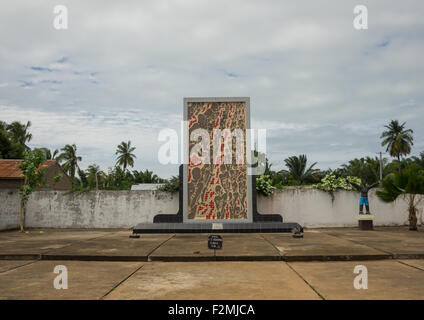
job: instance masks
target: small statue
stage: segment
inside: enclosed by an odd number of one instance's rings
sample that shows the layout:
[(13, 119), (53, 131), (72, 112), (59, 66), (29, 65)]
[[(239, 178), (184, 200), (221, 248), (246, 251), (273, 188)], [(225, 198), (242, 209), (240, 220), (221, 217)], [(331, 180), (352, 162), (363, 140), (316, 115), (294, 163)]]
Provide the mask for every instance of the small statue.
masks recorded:
[(366, 210), (366, 214), (370, 214), (368, 196), (369, 189), (370, 190), (375, 187), (380, 183), (378, 182), (377, 182), (367, 187), (367, 183), (365, 179), (361, 183), (361, 185), (352, 182), (347, 179), (347, 182), (357, 189), (357, 190), (361, 192), (361, 194), (359, 206), (359, 214), (363, 214), (363, 206), (365, 203)]

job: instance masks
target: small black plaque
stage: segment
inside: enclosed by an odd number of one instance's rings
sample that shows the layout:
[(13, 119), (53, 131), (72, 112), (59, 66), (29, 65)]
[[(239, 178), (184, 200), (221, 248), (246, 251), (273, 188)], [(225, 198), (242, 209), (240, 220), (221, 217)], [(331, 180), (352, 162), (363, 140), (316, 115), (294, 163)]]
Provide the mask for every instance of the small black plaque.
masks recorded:
[(223, 240), (221, 236), (219, 235), (209, 235), (208, 240), (208, 248), (211, 249), (222, 249)]

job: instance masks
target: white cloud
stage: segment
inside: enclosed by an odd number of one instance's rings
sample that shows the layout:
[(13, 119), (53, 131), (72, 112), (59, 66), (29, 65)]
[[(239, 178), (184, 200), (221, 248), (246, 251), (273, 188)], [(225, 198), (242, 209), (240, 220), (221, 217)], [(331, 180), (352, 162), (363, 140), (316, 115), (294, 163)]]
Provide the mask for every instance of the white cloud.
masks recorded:
[(358, 2), (351, 0), (342, 1), (326, 0), (271, 1), (238, 0), (232, 1), (176, 0), (108, 2), (102, 1), (74, 1), (67, 3), (69, 15), (69, 29), (58, 31), (52, 27), (54, 0), (19, 2), (7, 0), (2, 2), (0, 37), (0, 102), (1, 120), (32, 120), (34, 144), (56, 147), (75, 142), (84, 154), (84, 163), (95, 162), (107, 166), (113, 165), (115, 145), (121, 141), (130, 139), (137, 146), (137, 166), (154, 168), (167, 175), (178, 171), (159, 166), (154, 157), (156, 129), (182, 120), (182, 99), (186, 96), (251, 96), (252, 124), (269, 129), (269, 151), (272, 159), (281, 162), (282, 157), (296, 153), (305, 153), (321, 166), (337, 165), (362, 153), (379, 151), (379, 135), (384, 125), (393, 118), (406, 121), (415, 133), (414, 154), (424, 150), (423, 133), (423, 45), (424, 23), (420, 14), (424, 8), (421, 0), (394, 1), (380, 0), (362, 2), (369, 8), (369, 30), (359, 32), (353, 28), (353, 8)]

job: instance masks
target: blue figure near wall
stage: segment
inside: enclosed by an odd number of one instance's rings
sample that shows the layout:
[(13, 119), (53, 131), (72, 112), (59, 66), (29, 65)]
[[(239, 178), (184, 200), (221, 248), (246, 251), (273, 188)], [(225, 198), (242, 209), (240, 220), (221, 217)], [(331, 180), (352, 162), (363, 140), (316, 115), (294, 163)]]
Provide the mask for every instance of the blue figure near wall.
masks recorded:
[(361, 193), (360, 201), (359, 206), (359, 214), (363, 214), (363, 207), (365, 204), (366, 210), (366, 214), (370, 214), (368, 196), (369, 189), (370, 190), (380, 184), (377, 182), (369, 186), (368, 187), (367, 183), (365, 179), (361, 182), (361, 186), (348, 180), (346, 181), (350, 184)]

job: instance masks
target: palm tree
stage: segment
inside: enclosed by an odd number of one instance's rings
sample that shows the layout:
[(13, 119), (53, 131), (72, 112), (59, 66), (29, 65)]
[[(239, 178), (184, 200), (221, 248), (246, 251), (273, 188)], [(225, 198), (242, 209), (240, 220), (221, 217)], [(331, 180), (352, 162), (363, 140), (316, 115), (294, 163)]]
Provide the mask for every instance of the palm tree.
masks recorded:
[[(29, 127), (31, 126), (31, 122), (29, 121), (25, 124), (21, 124), (20, 122), (16, 121), (15, 121), (6, 126), (7, 130), (10, 134), (12, 141), (15, 142), (19, 143), (24, 147), (27, 152), (31, 149), (25, 144), (28, 142), (32, 139), (32, 134), (28, 132)], [(5, 122), (1, 125), (4, 126)]]
[(414, 156), (413, 155), (412, 160), (417, 164), (423, 168), (424, 168), (424, 152), (421, 152), (419, 156), (420, 157)]
[(116, 164), (117, 166), (119, 165), (123, 167), (123, 172), (125, 172), (127, 167), (128, 166), (129, 166), (133, 167), (134, 163), (134, 158), (137, 158), (136, 157), (132, 152), (136, 149), (135, 147), (131, 147), (131, 141), (126, 142), (122, 141), (120, 145), (118, 145), (117, 150), (115, 154), (118, 155)]
[[(379, 178), (380, 162), (377, 157), (374, 158), (368, 157), (364, 158), (349, 160), (348, 164), (344, 164), (341, 166), (345, 176), (355, 176), (367, 181), (367, 183), (371, 184), (376, 182), (380, 180)], [(387, 163), (387, 158), (382, 159), (383, 167), (383, 178), (387, 173), (387, 167), (385, 166)]]
[[(369, 178), (367, 178), (367, 182), (370, 184), (377, 182), (380, 182), (380, 159), (377, 157), (372, 158), (370, 157), (366, 157), (366, 171)], [(388, 173), (389, 172), (387, 166), (388, 159), (387, 158), (383, 158), (381, 159), (382, 171), (382, 177), (384, 178)]]
[(41, 150), (44, 155), (46, 160), (57, 160), (57, 155), (59, 152), (58, 148), (53, 151), (53, 155), (50, 149), (43, 147), (38, 149)]
[(366, 162), (365, 158), (354, 158), (356, 159), (348, 160), (350, 161), (346, 164), (341, 165), (341, 167), (347, 176), (354, 176), (359, 177), (363, 179), (365, 174)]
[(94, 180), (96, 190), (98, 190), (99, 182), (99, 177), (101, 177), (103, 173), (98, 165), (94, 164), (93, 164), (89, 166), (88, 165), (87, 174), (88, 181), (93, 182)]
[(79, 178), (75, 178), (76, 182), (78, 182), (80, 186), (80, 188), (84, 188), (88, 187), (89, 184), (86, 172), (78, 167), (77, 170)]
[(287, 172), (291, 175), (293, 179), (301, 184), (307, 179), (311, 177), (320, 170), (312, 168), (318, 163), (316, 162), (314, 163), (307, 168), (307, 159), (306, 155), (301, 155), (297, 156), (292, 156), (284, 160), (285, 164), (289, 169), (289, 171), (285, 170), (281, 170), (280, 173), (287, 173)]
[(377, 196), (385, 202), (393, 202), (401, 195), (405, 196), (408, 202), (409, 222), (409, 230), (417, 230), (417, 207), (422, 198), (417, 197), (417, 195), (424, 195), (424, 171), (419, 165), (413, 165), (400, 172), (390, 174), (383, 180), (382, 184), (383, 190), (376, 192)]
[(70, 175), (72, 181), (74, 180), (75, 174), (77, 169), (79, 169), (78, 162), (82, 160), (82, 158), (76, 154), (77, 152), (77, 148), (75, 144), (70, 145), (68, 144), (60, 150), (63, 151), (57, 158), (60, 161), (65, 161), (62, 166), (65, 171)]
[[(386, 146), (387, 144), (386, 150), (392, 157), (396, 157), (400, 164), (400, 157), (404, 155), (408, 155), (411, 151), (411, 147), (413, 144), (413, 130), (409, 129), (405, 129), (406, 122), (399, 124), (398, 120), (391, 120), (390, 124), (385, 126), (387, 130), (382, 133), (380, 138), (383, 139), (381, 145)], [(399, 170), (400, 172), (400, 165)]]
[(143, 177), (144, 183), (157, 183), (159, 178), (155, 173), (154, 175), (153, 171), (149, 171), (147, 168), (143, 173)]

